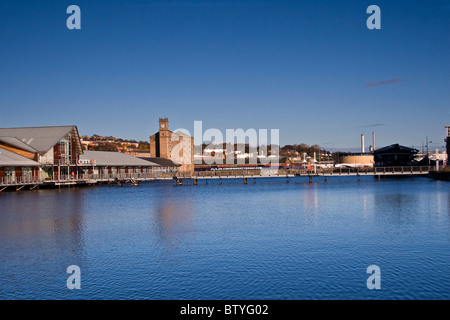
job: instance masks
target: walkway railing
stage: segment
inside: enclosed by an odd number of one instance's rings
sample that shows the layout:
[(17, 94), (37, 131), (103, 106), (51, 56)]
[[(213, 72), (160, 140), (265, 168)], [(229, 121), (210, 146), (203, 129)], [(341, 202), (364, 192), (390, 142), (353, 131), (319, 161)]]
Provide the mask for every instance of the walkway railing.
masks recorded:
[(241, 169), (218, 171), (195, 171), (193, 174), (189, 172), (162, 172), (140, 173), (118, 173), (62, 175), (51, 178), (42, 179), (39, 176), (7, 177), (0, 178), (0, 187), (10, 186), (33, 185), (48, 183), (67, 182), (67, 183), (74, 182), (80, 183), (87, 182), (130, 181), (134, 180), (138, 181), (179, 178), (180, 179), (197, 179), (217, 177), (226, 177), (230, 178), (237, 177), (271, 177), (291, 175), (306, 176), (360, 175), (397, 175), (420, 174), (427, 174), (436, 168), (433, 166), (401, 166), (397, 167), (356, 168), (341, 167), (337, 168), (296, 169), (280, 169), (280, 170), (264, 168), (260, 170), (256, 169)]
[(214, 177), (231, 177), (254, 176), (271, 177), (275, 176), (298, 175), (306, 176), (313, 175), (346, 175), (350, 174), (357, 175), (363, 175), (368, 174), (375, 175), (382, 174), (380, 175), (397, 174), (426, 174), (435, 168), (431, 166), (400, 166), (398, 167), (387, 167), (365, 168), (352, 168), (348, 167), (330, 168), (302, 169), (278, 169), (280, 170), (265, 168), (260, 170), (252, 169), (242, 169), (218, 171), (196, 171), (193, 176), (197, 178)]
[(22, 176), (18, 177), (6, 177), (0, 178), (0, 186), (16, 185), (33, 184), (37, 184), (42, 182), (42, 178), (41, 180), (40, 177), (36, 176), (31, 176), (29, 177), (25, 176)]

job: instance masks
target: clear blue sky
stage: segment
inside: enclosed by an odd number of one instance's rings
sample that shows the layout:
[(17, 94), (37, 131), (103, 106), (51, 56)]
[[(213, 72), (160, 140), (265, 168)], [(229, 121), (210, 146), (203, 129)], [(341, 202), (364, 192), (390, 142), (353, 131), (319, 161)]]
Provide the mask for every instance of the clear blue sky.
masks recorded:
[[(0, 0), (0, 127), (61, 125), (76, 124), (81, 134), (100, 134), (146, 141), (158, 128), (158, 117), (169, 117), (171, 129), (185, 128), (193, 132), (193, 120), (203, 120), (203, 128), (231, 128), (280, 129), (280, 145), (299, 143), (316, 144), (328, 149), (359, 147), (361, 133), (366, 134), (366, 146), (371, 145), (371, 133), (375, 130), (377, 148), (392, 143), (420, 146), (427, 136), (432, 141), (431, 148), (444, 145), (444, 125), (450, 125), (450, 1), (313, 0), (281, 1), (234, 0), (82, 1), (36, 1)], [(70, 30), (66, 28), (67, 6), (75, 4), (81, 8), (81, 30)], [(381, 8), (381, 30), (368, 30), (366, 8), (373, 3)]]

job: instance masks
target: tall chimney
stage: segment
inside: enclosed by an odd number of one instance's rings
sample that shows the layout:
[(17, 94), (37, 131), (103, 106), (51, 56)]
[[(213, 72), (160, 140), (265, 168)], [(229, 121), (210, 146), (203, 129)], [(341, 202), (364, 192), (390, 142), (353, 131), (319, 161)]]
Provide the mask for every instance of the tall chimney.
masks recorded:
[(373, 144), (373, 151), (375, 151), (375, 133), (373, 130), (372, 134)]
[(364, 134), (361, 134), (361, 153), (362, 153), (366, 152), (363, 150), (365, 150), (364, 141)]

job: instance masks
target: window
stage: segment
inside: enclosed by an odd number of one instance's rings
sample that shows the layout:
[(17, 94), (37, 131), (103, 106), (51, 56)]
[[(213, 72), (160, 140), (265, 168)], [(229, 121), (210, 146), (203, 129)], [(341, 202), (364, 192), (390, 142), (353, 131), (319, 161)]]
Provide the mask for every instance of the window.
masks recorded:
[(59, 163), (62, 164), (70, 164), (71, 154), (71, 140), (69, 135), (59, 141), (59, 147), (60, 159)]

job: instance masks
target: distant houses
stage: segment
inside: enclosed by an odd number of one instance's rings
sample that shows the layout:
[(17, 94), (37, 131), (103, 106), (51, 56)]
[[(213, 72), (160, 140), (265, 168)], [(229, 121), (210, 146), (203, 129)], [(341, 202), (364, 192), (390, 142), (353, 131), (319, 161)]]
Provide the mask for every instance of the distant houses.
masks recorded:
[[(84, 150), (105, 151), (117, 151), (129, 154), (135, 156), (150, 156), (149, 151), (149, 143), (141, 141), (123, 139), (110, 136), (106, 137), (104, 136), (95, 135), (91, 136), (81, 136), (80, 140)], [(143, 144), (144, 149), (140, 148)]]

